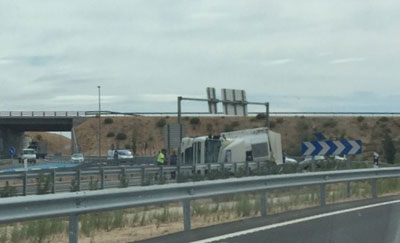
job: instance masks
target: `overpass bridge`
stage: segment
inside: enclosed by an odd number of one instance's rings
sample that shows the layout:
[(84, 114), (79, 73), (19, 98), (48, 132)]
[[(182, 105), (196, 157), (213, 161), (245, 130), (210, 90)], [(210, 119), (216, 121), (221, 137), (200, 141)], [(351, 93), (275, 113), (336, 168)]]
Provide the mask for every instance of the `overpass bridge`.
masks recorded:
[(8, 151), (11, 146), (15, 147), (18, 154), (23, 149), (24, 143), (24, 132), (29, 131), (56, 131), (71, 132), (71, 146), (74, 152), (79, 150), (75, 135), (75, 127), (89, 117), (93, 117), (92, 113), (89, 115), (84, 111), (0, 111), (0, 157), (8, 156)]

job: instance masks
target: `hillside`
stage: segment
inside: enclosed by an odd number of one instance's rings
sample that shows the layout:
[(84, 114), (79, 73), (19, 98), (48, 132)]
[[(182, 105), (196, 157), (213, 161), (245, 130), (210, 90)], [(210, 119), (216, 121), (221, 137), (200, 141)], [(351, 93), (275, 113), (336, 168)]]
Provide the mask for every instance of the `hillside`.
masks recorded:
[[(396, 148), (400, 152), (400, 118), (390, 117), (391, 118), (383, 117), (271, 117), (271, 129), (282, 134), (282, 139), (283, 149), (289, 155), (296, 156), (300, 155), (300, 145), (302, 141), (307, 141), (315, 139), (313, 135), (316, 132), (321, 132), (329, 139), (361, 139), (363, 143), (363, 157), (370, 157), (373, 150), (383, 154), (383, 139), (386, 133), (393, 139)], [(102, 154), (105, 155), (106, 151), (112, 147), (132, 149), (137, 155), (153, 155), (157, 153), (163, 145), (163, 137), (162, 126), (166, 123), (175, 123), (177, 118), (165, 117), (110, 117), (108, 118), (102, 118)], [(253, 117), (206, 117), (194, 118), (184, 117), (183, 121), (186, 136), (196, 136), (212, 134), (217, 134), (221, 132), (228, 131), (259, 127), (264, 125), (264, 119)], [(98, 153), (98, 121), (95, 117), (82, 123), (76, 128), (76, 132), (79, 145), (83, 153), (95, 155)]]
[(47, 151), (49, 155), (54, 155), (52, 154), (60, 153), (64, 155), (70, 155), (71, 153), (71, 140), (68, 138), (64, 136), (58, 134), (46, 132), (25, 132), (25, 136), (26, 135), (30, 137), (34, 140), (44, 140), (47, 145)]

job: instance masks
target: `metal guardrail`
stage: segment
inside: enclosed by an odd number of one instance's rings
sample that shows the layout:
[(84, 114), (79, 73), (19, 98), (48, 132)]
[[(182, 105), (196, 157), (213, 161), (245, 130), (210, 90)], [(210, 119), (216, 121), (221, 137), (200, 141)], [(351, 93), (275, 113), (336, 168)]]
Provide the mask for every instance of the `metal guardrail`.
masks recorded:
[[(210, 176), (214, 178), (212, 172), (217, 172), (225, 177), (230, 175), (239, 176), (291, 173), (302, 172), (304, 168), (316, 172), (318, 164), (314, 161), (309, 163), (285, 164), (277, 166), (268, 162), (251, 162), (219, 163), (199, 165), (173, 166), (164, 166), (160, 167), (153, 164), (144, 164), (140, 166), (107, 166), (80, 168), (72, 168), (47, 169), (24, 171), (8, 172), (0, 174), (0, 180), (3, 184), (15, 187), (18, 195), (23, 195), (36, 194), (39, 183), (38, 181), (41, 175), (50, 180), (50, 187), (48, 192), (53, 193), (71, 191), (69, 190), (79, 191), (89, 189), (103, 189), (120, 187), (122, 179), (127, 180), (123, 186), (138, 186), (161, 183), (168, 183), (180, 181), (190, 178), (194, 180), (197, 175)], [(354, 166), (358, 167), (363, 166), (367, 166), (368, 162), (351, 161), (339, 162), (335, 164), (336, 168), (350, 169)], [(325, 164), (333, 167), (330, 161)]]
[(0, 199), (0, 223), (9, 223), (50, 217), (69, 216), (69, 242), (78, 242), (79, 215), (87, 213), (149, 205), (174, 202), (181, 202), (183, 210), (184, 231), (191, 230), (191, 210), (190, 202), (195, 199), (212, 197), (230, 194), (254, 192), (260, 193), (261, 215), (267, 216), (267, 205), (266, 194), (268, 190), (293, 187), (319, 185), (320, 191), (320, 206), (326, 206), (326, 185), (332, 183), (347, 182), (365, 180), (371, 181), (371, 198), (377, 198), (377, 179), (400, 177), (400, 168), (386, 168), (382, 169), (369, 169), (296, 174), (249, 177), (211, 181), (193, 182), (178, 184), (157, 185), (145, 187), (141, 187), (117, 189), (109, 189), (98, 191), (91, 191), (10, 198)]
[[(257, 174), (267, 167), (267, 162), (236, 162), (238, 163), (224, 164), (190, 165), (186, 166), (160, 166), (150, 165), (117, 167), (119, 166), (108, 166), (80, 168), (44, 169), (40, 170), (9, 172), (0, 174), (0, 181), (6, 182), (6, 185), (10, 185), (9, 180), (20, 186), (13, 186), (19, 189), (19, 195), (25, 196), (31, 194), (35, 194), (38, 184), (37, 179), (42, 175), (51, 179), (49, 192), (53, 193), (69, 191), (71, 185), (70, 181), (76, 183), (74, 190), (78, 191), (90, 188), (90, 181), (99, 183), (98, 189), (114, 188), (120, 186), (119, 182), (122, 176), (128, 180), (127, 186), (139, 186), (154, 183), (176, 182), (180, 176), (193, 176), (193, 174), (207, 174), (212, 171), (230, 171), (230, 173), (235, 174), (241, 169), (244, 175)], [(31, 183), (33, 179), (37, 183)], [(68, 180), (63, 178), (70, 178)], [(149, 178), (151, 182), (148, 182)], [(19, 181), (19, 183), (14, 182)]]

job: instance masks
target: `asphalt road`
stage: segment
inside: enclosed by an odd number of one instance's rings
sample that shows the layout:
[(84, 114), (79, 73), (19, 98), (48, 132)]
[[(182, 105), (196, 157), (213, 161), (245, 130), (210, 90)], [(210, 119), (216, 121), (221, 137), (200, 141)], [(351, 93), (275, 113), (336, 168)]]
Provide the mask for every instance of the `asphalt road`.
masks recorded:
[(279, 242), (334, 243), (351, 243), (355, 242), (370, 243), (391, 243), (400, 242), (400, 201), (398, 197), (393, 197), (391, 203), (386, 199), (377, 199), (361, 202), (353, 202), (329, 206), (325, 208), (316, 208), (270, 216), (266, 218), (258, 218), (193, 230), (189, 232), (182, 232), (144, 241), (150, 243), (165, 242), (187, 242), (206, 243), (210, 242), (229, 243), (249, 242), (254, 243), (263, 242), (272, 243)]

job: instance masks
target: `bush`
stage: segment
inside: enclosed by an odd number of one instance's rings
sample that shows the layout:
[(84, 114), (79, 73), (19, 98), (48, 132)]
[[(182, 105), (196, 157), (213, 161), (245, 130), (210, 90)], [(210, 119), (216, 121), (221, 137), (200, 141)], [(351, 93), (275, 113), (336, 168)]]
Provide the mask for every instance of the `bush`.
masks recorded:
[(236, 127), (240, 126), (240, 125), (239, 121), (234, 121), (231, 123), (231, 127), (233, 128), (237, 128)]
[(196, 117), (190, 119), (190, 124), (192, 125), (196, 125), (200, 124), (200, 119)]
[(127, 139), (127, 135), (124, 133), (121, 132), (117, 134), (116, 137), (117, 140), (123, 140)]
[(113, 119), (111, 118), (105, 118), (104, 120), (104, 124), (112, 124), (113, 123)]
[(109, 137), (114, 137), (115, 135), (115, 133), (113, 132), (108, 132), (106, 136)]
[(336, 127), (337, 123), (337, 121), (333, 119), (330, 119), (326, 120), (323, 124), (322, 123), (323, 127), (328, 128), (332, 128)]
[(395, 158), (396, 150), (392, 139), (390, 135), (389, 134), (385, 134), (383, 145), (383, 147), (385, 155), (387, 162), (393, 164), (395, 160)]
[(279, 124), (282, 124), (284, 121), (284, 119), (282, 118), (277, 118), (276, 122)]
[(15, 187), (11, 186), (10, 186), (8, 181), (6, 181), (6, 185), (3, 189), (0, 194), (0, 197), (12, 197), (17, 196), (17, 189)]
[(207, 123), (206, 125), (206, 129), (208, 133), (212, 133), (213, 131), (213, 125), (211, 123)]
[(156, 124), (157, 127), (159, 128), (163, 128), (166, 124), (166, 119), (162, 118), (163, 119), (158, 120)]
[(48, 194), (50, 190), (52, 187), (52, 176), (50, 175), (45, 176), (44, 174), (40, 174), (38, 179), (37, 190), (37, 194), (40, 195), (44, 194)]
[(266, 114), (264, 113), (259, 113), (256, 115), (256, 119), (260, 120), (264, 120), (266, 118)]
[(232, 128), (231, 124), (225, 124), (224, 128), (224, 132), (232, 132), (233, 130), (233, 126)]
[(364, 121), (365, 118), (363, 116), (359, 116), (358, 118), (357, 116), (357, 121), (360, 122)]
[(386, 117), (382, 117), (378, 120), (381, 122), (386, 122), (390, 120)]
[(277, 124), (273, 121), (269, 121), (269, 128), (273, 129), (276, 125)]

